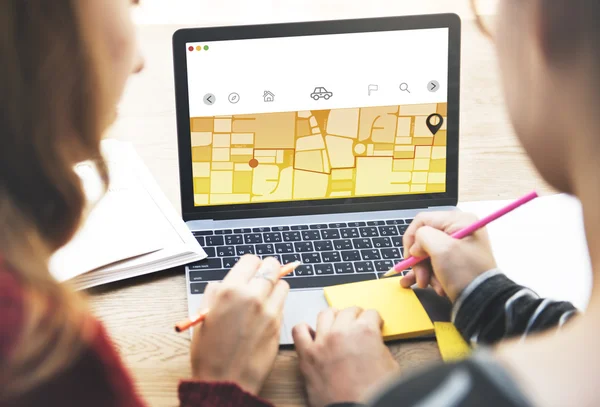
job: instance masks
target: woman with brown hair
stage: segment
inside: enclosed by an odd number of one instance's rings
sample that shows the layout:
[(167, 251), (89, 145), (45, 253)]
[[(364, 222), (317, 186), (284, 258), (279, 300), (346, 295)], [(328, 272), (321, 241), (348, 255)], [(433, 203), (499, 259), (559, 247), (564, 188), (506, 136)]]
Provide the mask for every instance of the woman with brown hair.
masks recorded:
[[(390, 379), (399, 369), (380, 337), (380, 320), (371, 313), (357, 309), (323, 311), (319, 317), (316, 332), (304, 324), (295, 328), (294, 337), (311, 405), (318, 407), (332, 404), (349, 406), (371, 399), (370, 405), (378, 407), (460, 407), (599, 406), (600, 349), (597, 344), (600, 333), (600, 212), (597, 205), (600, 200), (600, 147), (598, 107), (600, 103), (600, 2), (596, 0), (503, 0), (499, 2), (496, 24), (490, 28), (480, 16), (479, 25), (496, 43), (508, 109), (516, 131), (525, 149), (545, 180), (557, 189), (577, 196), (582, 201), (588, 246), (596, 279), (591, 300), (585, 314), (579, 314), (571, 304), (539, 298), (534, 292), (511, 281), (497, 269), (485, 230), (459, 241), (448, 235), (473, 222), (472, 216), (458, 212), (419, 214), (404, 235), (404, 250), (414, 256), (430, 256), (430, 261), (416, 266), (400, 283), (405, 287), (430, 285), (441, 295), (447, 295), (453, 302), (453, 321), (467, 341), (493, 347), (480, 349), (466, 361), (431, 368), (398, 381)], [(560, 220), (557, 220), (556, 250), (548, 255), (569, 256), (561, 250)], [(565, 270), (564, 284), (569, 284), (569, 270)], [(491, 1), (471, 1), (474, 7)], [(383, 381), (388, 382), (384, 391), (380, 389)]]
[[(47, 264), (51, 254), (70, 240), (84, 218), (89, 205), (74, 167), (80, 161), (93, 161), (105, 186), (109, 176), (100, 152), (101, 135), (114, 119), (116, 106), (129, 75), (142, 69), (142, 60), (137, 52), (133, 25), (128, 12), (133, 0), (5, 0), (0, 3), (0, 180), (0, 406), (138, 406), (143, 404), (101, 324), (91, 316), (82, 298), (66, 285), (59, 285), (50, 275)], [(241, 259), (217, 290), (213, 285), (206, 289), (205, 305), (214, 309), (201, 328), (196, 329), (192, 346), (192, 379), (181, 383), (178, 391), (183, 406), (259, 406), (267, 404), (256, 397), (272, 367), (278, 348), (282, 309), (289, 288), (285, 282), (276, 281), (281, 267), (274, 258), (262, 261), (252, 255)]]

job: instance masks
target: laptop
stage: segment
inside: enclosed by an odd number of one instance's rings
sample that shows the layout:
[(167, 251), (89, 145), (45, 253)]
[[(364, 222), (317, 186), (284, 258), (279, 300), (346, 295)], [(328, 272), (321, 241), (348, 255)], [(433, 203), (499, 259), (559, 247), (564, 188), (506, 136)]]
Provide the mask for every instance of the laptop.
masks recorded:
[(304, 264), (286, 279), (291, 289), (285, 308), (280, 344), (292, 344), (291, 328), (302, 321), (314, 325), (318, 312), (327, 307), (322, 290), (326, 286), (378, 279), (403, 257), (402, 237), (417, 212), (454, 209), (458, 199), (458, 154), (460, 55), (460, 19), (454, 14), (185, 29), (175, 32), (173, 42), (182, 214), (187, 225), (207, 253), (209, 258), (185, 267), (189, 315), (196, 314), (207, 282), (221, 281), (240, 257), (250, 252), (262, 258), (274, 256), (283, 264), (298, 260)]

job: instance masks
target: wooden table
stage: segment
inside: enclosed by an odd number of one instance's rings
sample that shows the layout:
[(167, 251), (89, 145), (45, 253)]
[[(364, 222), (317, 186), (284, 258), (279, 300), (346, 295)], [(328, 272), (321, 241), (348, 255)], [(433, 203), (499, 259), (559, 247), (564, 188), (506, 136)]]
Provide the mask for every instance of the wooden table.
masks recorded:
[[(104, 321), (127, 365), (131, 370), (141, 394), (153, 406), (177, 406), (176, 392), (178, 380), (190, 377), (189, 336), (175, 334), (172, 327), (174, 322), (187, 317), (185, 280), (183, 268), (172, 270), (96, 289), (90, 293), (90, 304), (97, 316)], [(550, 190), (536, 174), (514, 135), (503, 105), (493, 46), (479, 34), (472, 20), (463, 22), (463, 57), (460, 155), (460, 199), (464, 201), (514, 198), (534, 188), (543, 191)], [(179, 190), (177, 166), (175, 114), (170, 39), (175, 26), (141, 26), (140, 30), (143, 51), (146, 57), (146, 70), (130, 82), (120, 109), (121, 117), (112, 130), (112, 136), (132, 142), (175, 207), (179, 209)], [(280, 352), (272, 374), (261, 395), (280, 406), (296, 406), (305, 404), (295, 351), (285, 350)], [(435, 341), (415, 341), (393, 345), (392, 350), (405, 373), (413, 367), (440, 360)]]

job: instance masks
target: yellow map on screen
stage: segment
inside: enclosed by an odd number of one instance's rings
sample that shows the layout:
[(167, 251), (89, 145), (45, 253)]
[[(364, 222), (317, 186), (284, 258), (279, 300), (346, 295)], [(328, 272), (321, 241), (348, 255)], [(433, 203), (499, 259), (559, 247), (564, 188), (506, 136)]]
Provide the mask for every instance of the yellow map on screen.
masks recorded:
[[(447, 103), (324, 110), (190, 118), (194, 199), (196, 206), (327, 199), (408, 194), (445, 192), (446, 185)], [(434, 135), (427, 125), (427, 118), (435, 112), (445, 118), (440, 130)]]

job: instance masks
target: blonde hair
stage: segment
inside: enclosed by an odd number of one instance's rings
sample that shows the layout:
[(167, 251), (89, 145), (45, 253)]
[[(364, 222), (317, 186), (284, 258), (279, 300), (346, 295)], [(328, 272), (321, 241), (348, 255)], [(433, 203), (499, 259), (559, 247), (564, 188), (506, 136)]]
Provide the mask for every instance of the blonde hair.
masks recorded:
[(28, 1), (8, 0), (0, 2), (0, 136), (0, 252), (23, 292), (24, 319), (21, 324), (15, 349), (11, 350), (8, 360), (0, 361), (0, 397), (16, 398), (42, 384), (71, 365), (95, 332), (91, 332), (84, 299), (67, 286), (58, 284), (49, 273), (48, 261), (52, 253), (70, 240), (81, 222), (86, 201), (81, 182), (74, 170), (76, 162), (93, 159), (106, 187), (109, 176), (100, 152), (100, 142), (103, 124), (100, 120), (104, 102), (99, 72), (98, 44), (94, 44), (84, 28), (79, 0)]

